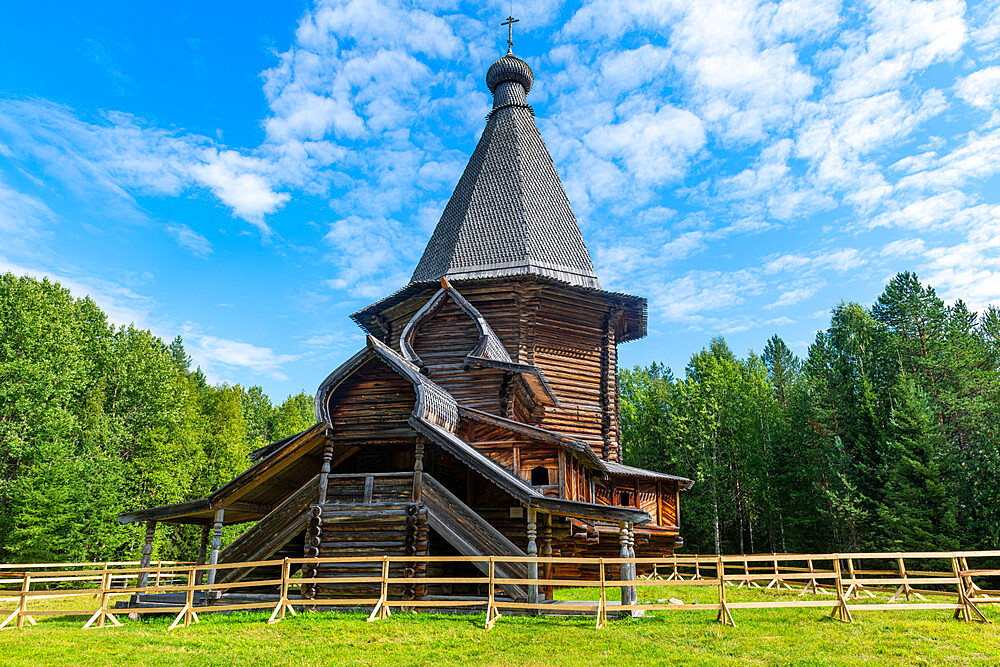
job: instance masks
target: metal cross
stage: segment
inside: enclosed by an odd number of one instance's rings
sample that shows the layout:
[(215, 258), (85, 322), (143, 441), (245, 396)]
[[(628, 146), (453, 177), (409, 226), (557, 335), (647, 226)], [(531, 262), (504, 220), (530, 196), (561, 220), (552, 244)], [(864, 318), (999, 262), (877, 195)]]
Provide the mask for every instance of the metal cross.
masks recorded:
[(509, 30), (508, 41), (507, 39), (508, 47), (508, 55), (512, 54), (512, 48), (513, 44), (512, 37), (512, 31), (513, 23), (519, 21), (519, 19), (515, 19), (511, 16), (508, 16), (506, 21), (501, 24), (503, 26), (507, 26)]

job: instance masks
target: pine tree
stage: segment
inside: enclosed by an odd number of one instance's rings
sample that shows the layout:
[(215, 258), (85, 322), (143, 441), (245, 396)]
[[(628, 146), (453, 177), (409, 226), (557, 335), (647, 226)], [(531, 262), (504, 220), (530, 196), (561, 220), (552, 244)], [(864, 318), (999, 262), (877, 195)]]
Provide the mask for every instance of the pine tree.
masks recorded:
[(778, 335), (774, 335), (767, 341), (762, 358), (770, 379), (775, 388), (776, 398), (784, 408), (788, 408), (788, 395), (792, 386), (799, 380), (802, 370), (802, 365), (800, 361), (791, 351)]
[(886, 490), (879, 513), (886, 549), (909, 551), (943, 551), (957, 548), (957, 501), (948, 489), (944, 473), (947, 458), (945, 444), (926, 396), (904, 372), (893, 389)]

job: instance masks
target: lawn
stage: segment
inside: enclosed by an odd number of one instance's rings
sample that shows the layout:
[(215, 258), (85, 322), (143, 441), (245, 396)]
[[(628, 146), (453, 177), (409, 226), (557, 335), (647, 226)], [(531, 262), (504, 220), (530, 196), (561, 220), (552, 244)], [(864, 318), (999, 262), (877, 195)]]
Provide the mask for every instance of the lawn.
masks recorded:
[[(645, 618), (614, 621), (606, 629), (595, 631), (592, 618), (501, 618), (493, 630), (483, 630), (485, 615), (461, 616), (395, 613), (388, 619), (367, 624), (362, 614), (304, 613), (275, 625), (265, 625), (266, 613), (203, 615), (201, 624), (168, 632), (169, 618), (153, 618), (137, 622), (124, 620), (126, 627), (80, 630), (86, 617), (39, 617), (38, 627), (0, 631), (0, 662), (7, 664), (133, 664), (156, 665), (193, 664), (374, 664), (497, 665), (700, 664), (912, 664), (917, 663), (1000, 664), (1000, 625), (955, 622), (948, 611), (855, 612), (855, 624), (845, 624), (826, 618), (829, 609), (797, 609), (733, 610), (737, 628), (716, 625), (714, 611), (651, 612)], [(656, 586), (639, 589), (643, 602), (676, 597), (688, 602), (713, 602), (716, 588)], [(729, 589), (729, 601), (790, 599), (796, 594)], [(566, 591), (559, 597), (583, 600), (588, 591)], [(985, 608), (990, 618), (1000, 622), (1000, 608)], [(83, 607), (94, 601), (76, 600)]]

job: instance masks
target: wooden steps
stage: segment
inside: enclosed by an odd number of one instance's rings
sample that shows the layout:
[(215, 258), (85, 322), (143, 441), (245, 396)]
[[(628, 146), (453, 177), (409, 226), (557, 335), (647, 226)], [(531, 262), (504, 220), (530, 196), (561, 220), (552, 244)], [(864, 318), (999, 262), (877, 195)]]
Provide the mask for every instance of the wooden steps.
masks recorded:
[[(461, 554), (467, 556), (496, 555), (526, 556), (524, 552), (431, 476), (425, 472), (422, 476), (421, 499), (428, 511), (428, 526), (440, 535)], [(494, 569), (496, 577), (527, 578), (527, 566), (519, 563), (497, 563)], [(501, 588), (514, 599), (527, 597), (526, 589), (518, 585), (505, 584)], [(475, 567), (488, 574), (488, 562), (474, 562)]]
[[(233, 563), (268, 559), (284, 547), (292, 540), (302, 534), (306, 527), (309, 507), (317, 496), (319, 476), (311, 480), (281, 503), (229, 545), (219, 555), (219, 563)], [(227, 583), (241, 580), (247, 576), (253, 568), (220, 569), (216, 582)]]

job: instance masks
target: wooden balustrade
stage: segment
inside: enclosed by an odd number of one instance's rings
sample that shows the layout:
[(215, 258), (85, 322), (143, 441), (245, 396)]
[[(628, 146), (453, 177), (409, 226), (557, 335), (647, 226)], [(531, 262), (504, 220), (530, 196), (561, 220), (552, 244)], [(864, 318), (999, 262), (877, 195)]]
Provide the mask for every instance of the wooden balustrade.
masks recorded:
[[(16, 594), (0, 600), (15, 603), (13, 610), (0, 613), (0, 627), (35, 625), (37, 616), (88, 615), (84, 628), (120, 627), (122, 614), (177, 614), (169, 629), (198, 623), (198, 611), (271, 610), (268, 623), (278, 623), (298, 608), (342, 607), (372, 609), (369, 620), (385, 619), (393, 609), (435, 609), (482, 608), (486, 613), (486, 627), (491, 629), (504, 613), (594, 613), (597, 628), (606, 627), (608, 607), (619, 613), (686, 610), (715, 611), (719, 622), (732, 626), (734, 610), (825, 607), (840, 621), (853, 622), (853, 612), (901, 610), (949, 610), (959, 620), (989, 622), (979, 606), (1000, 603), (1000, 591), (981, 588), (973, 579), (1000, 578), (1000, 569), (970, 567), (969, 559), (1000, 558), (1000, 551), (971, 551), (967, 552), (705, 555), (653, 557), (575, 558), (544, 556), (361, 556), (330, 558), (298, 558), (230, 563), (194, 564), (161, 561), (152, 567), (131, 567), (134, 563), (89, 563), (0, 565), (2, 580)], [(607, 601), (608, 586), (639, 590), (652, 586), (694, 586), (718, 588), (718, 602), (705, 604), (643, 602), (633, 593), (616, 605)], [(597, 601), (513, 600), (495, 595), (505, 586), (598, 589)], [(486, 587), (483, 599), (408, 599), (402, 593), (415, 585), (470, 584)], [(475, 563), (484, 576), (416, 576), (390, 569), (390, 563)], [(301, 598), (302, 589), (317, 582), (328, 586), (368, 584), (380, 597)], [(347, 563), (380, 566), (380, 574), (331, 578), (304, 575), (317, 565)], [(561, 579), (534, 575), (550, 564), (596, 565), (596, 579)], [(280, 576), (269, 580), (225, 582), (222, 572), (237, 568), (280, 566)], [(770, 591), (797, 590), (799, 594), (763, 601), (729, 600), (726, 587), (753, 587)], [(94, 609), (55, 609), (29, 605), (32, 601), (72, 596), (93, 596), (97, 601)], [(157, 593), (183, 594), (183, 604), (155, 604), (143, 597), (121, 610), (109, 605), (115, 597)], [(225, 594), (249, 587), (273, 586), (279, 594), (243, 603), (225, 599)], [(201, 584), (200, 573), (213, 568), (221, 572), (215, 583)], [(502, 576), (500, 565), (505, 573), (526, 568), (529, 576)], [(871, 561), (896, 564), (894, 568), (862, 566)], [(209, 589), (223, 593), (221, 599), (211, 601), (206, 594)], [(886, 601), (868, 601), (878, 593), (892, 594)], [(608, 568), (627, 574), (609, 580)], [(831, 599), (801, 599), (806, 593)], [(297, 588), (300, 596), (289, 594)]]

